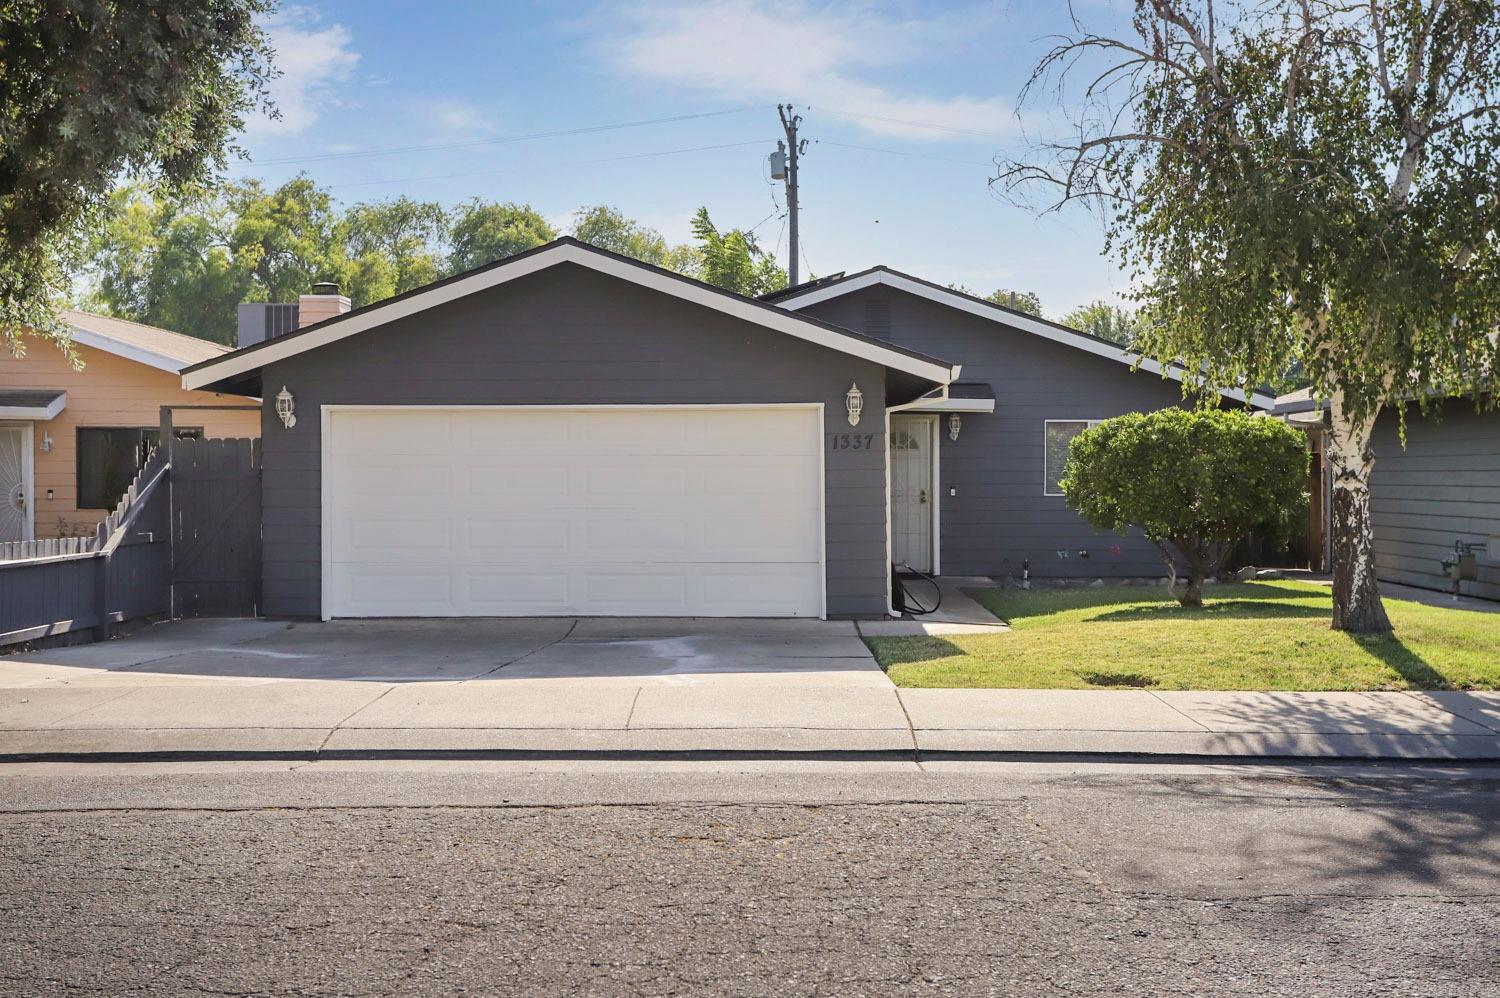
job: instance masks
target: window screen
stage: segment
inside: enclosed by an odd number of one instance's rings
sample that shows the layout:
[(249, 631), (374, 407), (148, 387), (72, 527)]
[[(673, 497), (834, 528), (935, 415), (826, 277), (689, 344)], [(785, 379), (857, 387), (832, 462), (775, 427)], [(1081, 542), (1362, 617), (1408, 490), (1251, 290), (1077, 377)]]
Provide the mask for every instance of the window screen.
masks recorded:
[(1063, 493), (1059, 483), (1064, 475), (1070, 441), (1079, 433), (1091, 426), (1097, 425), (1100, 420), (1047, 420), (1045, 424), (1044, 451), (1044, 495), (1060, 497)]
[[(159, 430), (152, 428), (111, 428), (90, 427), (77, 429), (77, 509), (114, 509), (147, 457), (159, 440)], [(202, 428), (177, 428), (174, 434), (180, 439), (202, 437)]]

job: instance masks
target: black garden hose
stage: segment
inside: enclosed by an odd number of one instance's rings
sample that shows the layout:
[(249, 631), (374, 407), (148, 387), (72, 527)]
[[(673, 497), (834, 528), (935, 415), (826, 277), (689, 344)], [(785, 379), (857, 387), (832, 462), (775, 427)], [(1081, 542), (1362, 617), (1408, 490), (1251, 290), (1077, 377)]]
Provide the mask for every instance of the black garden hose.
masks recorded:
[[(898, 589), (899, 609), (916, 616), (930, 614), (937, 611), (941, 605), (941, 591), (939, 585), (932, 576), (914, 569), (907, 565), (903, 565), (898, 568), (893, 566), (893, 582)], [(928, 607), (917, 601), (911, 594), (906, 585), (906, 580), (913, 576), (921, 578), (931, 585), (933, 592), (933, 604)]]

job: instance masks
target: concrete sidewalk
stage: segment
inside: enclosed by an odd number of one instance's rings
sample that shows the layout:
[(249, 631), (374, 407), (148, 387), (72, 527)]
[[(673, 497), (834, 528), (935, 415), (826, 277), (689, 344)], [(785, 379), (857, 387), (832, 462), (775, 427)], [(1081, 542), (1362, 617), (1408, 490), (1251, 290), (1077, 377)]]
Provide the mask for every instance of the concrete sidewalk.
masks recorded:
[(296, 625), (251, 621), (189, 621), (107, 643), (0, 659), (0, 761), (192, 758), (574, 757), (729, 756), (923, 759), (1063, 755), (1221, 759), (1500, 760), (1500, 693), (1204, 693), (1147, 691), (896, 689), (879, 670), (850, 624), (837, 622), (593, 621), (409, 621)]

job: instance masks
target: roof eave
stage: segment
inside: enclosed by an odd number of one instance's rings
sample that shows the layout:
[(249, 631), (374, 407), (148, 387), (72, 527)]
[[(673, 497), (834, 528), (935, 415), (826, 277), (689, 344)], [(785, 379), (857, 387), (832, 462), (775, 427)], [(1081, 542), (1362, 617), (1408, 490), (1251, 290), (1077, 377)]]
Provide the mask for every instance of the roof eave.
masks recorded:
[(452, 301), (564, 263), (571, 263), (672, 295), (789, 335), (942, 384), (957, 378), (961, 366), (887, 344), (855, 332), (734, 294), (567, 239), (404, 295), (305, 327), (291, 334), (181, 369), (182, 386), (189, 390), (203, 389), (254, 370)]
[[(991, 321), (1007, 324), (1032, 334), (1180, 382), (1184, 380), (1186, 371), (1131, 352), (1117, 344), (1068, 327), (943, 288), (883, 266), (877, 266), (805, 292), (778, 299), (773, 304), (779, 308), (800, 309), (877, 285), (884, 285), (946, 305)], [(1222, 388), (1217, 394), (1268, 412), (1275, 408), (1275, 398), (1266, 392)]]

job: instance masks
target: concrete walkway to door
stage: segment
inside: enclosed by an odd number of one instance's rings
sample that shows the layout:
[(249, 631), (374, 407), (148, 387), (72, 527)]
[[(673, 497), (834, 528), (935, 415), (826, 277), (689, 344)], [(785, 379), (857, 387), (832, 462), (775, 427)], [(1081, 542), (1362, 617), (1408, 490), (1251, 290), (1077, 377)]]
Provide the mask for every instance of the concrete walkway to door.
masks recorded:
[(586, 619), (345, 621), (318, 623), (196, 620), (157, 625), (133, 636), (94, 645), (0, 657), (0, 761), (122, 759), (281, 759), (523, 756), (613, 758), (744, 755), (759, 758), (912, 758), (1090, 755), (1119, 757), (1500, 760), (1500, 694), (1452, 692), (1324, 693), (1184, 692), (1146, 690), (896, 689), (876, 665), (851, 623), (812, 621)]

